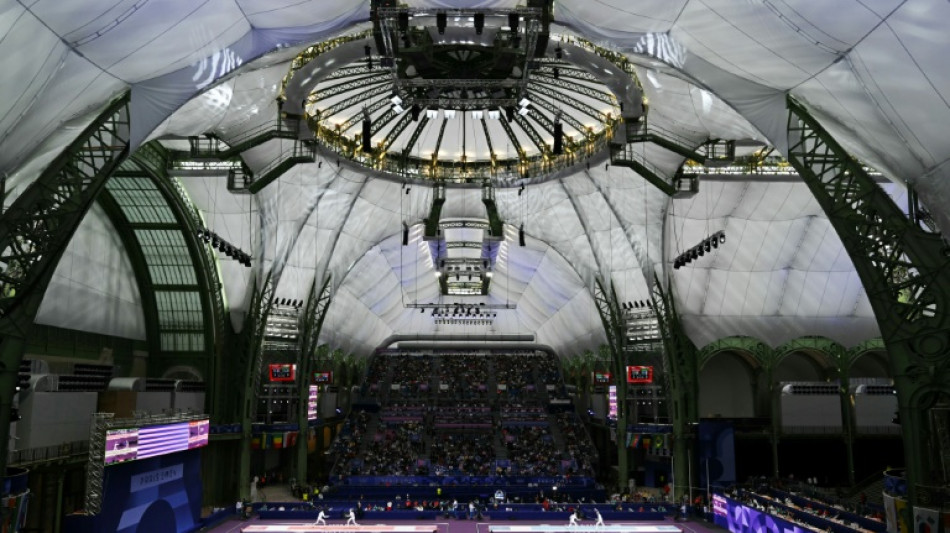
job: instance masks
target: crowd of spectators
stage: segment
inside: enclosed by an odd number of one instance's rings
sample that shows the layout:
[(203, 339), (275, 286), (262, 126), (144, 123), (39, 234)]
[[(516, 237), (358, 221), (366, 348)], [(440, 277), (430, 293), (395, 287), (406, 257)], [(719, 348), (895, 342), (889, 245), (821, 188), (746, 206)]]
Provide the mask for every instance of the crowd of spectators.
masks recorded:
[[(390, 476), (450, 475), (475, 476), (510, 475), (534, 476), (563, 475), (592, 478), (595, 459), (589, 437), (574, 412), (549, 414), (547, 389), (561, 383), (558, 362), (553, 356), (532, 351), (513, 353), (461, 352), (434, 355), (420, 354), (379, 353), (371, 362), (367, 375), (368, 388), (381, 392), (374, 396), (379, 406), (378, 415), (360, 410), (348, 419), (333, 449), (338, 455), (336, 475)], [(508, 394), (488, 394), (485, 387), (495, 380)], [(428, 394), (430, 384), (439, 384), (439, 394)], [(375, 431), (366, 431), (371, 419), (375, 424)], [(541, 375), (547, 387), (538, 390)], [(562, 447), (558, 445), (559, 434), (565, 439)], [(503, 449), (507, 456), (496, 457)]]
[(539, 361), (539, 357), (535, 355), (524, 355), (502, 354), (493, 357), (493, 363), (496, 381), (498, 386), (499, 399), (504, 401), (505, 399), (513, 401), (523, 398), (525, 394), (535, 391), (536, 382), (533, 370)]
[(491, 436), (485, 433), (479, 434), (452, 432), (441, 432), (433, 436), (430, 451), (430, 461), (436, 475), (457, 475), (461, 474), (482, 476), (491, 474), (491, 468), (495, 458), (495, 454)]
[(562, 466), (561, 455), (548, 428), (547, 423), (543, 425), (517, 426), (507, 426), (502, 429), (503, 440), (507, 449), (509, 460), (521, 475), (536, 476), (559, 475)]
[(393, 370), (390, 388), (393, 392), (398, 391), (402, 397), (417, 397), (427, 395), (429, 391), (429, 379), (432, 374), (432, 360), (430, 355), (398, 355), (386, 357), (388, 364)]
[(489, 368), (488, 363), (489, 357), (485, 355), (467, 354), (458, 354), (454, 355), (441, 357), (439, 363), (439, 398), (459, 401), (482, 400), (487, 399), (487, 391), (486, 380)]
[[(776, 493), (769, 490), (761, 490), (757, 492), (742, 490), (732, 492), (730, 496), (748, 506), (795, 523), (803, 528), (813, 531), (822, 532), (826, 531), (832, 523), (858, 531), (871, 533), (874, 526), (883, 522), (883, 514), (877, 511), (864, 514), (858, 513), (856, 509), (847, 509), (839, 503), (831, 504), (816, 500), (804, 499), (801, 495)], [(858, 523), (859, 517), (872, 522)], [(817, 520), (807, 518), (809, 515), (821, 519)], [(792, 496), (795, 496), (798, 501), (793, 501)]]
[(424, 455), (423, 426), (422, 422), (409, 422), (389, 423), (381, 421), (372, 441), (368, 443), (358, 473), (360, 475), (428, 475), (428, 467), (425, 461), (418, 461)]

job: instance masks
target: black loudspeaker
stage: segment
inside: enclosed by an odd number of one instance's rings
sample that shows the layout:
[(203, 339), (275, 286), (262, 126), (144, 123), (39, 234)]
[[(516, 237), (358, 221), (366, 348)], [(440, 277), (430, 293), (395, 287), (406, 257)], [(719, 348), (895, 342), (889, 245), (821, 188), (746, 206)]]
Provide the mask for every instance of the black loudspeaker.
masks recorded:
[(516, 13), (508, 13), (508, 25), (512, 31), (517, 31), (519, 24), (520, 16)]
[(368, 118), (364, 118), (362, 122), (362, 151), (367, 152), (371, 152), (372, 150), (371, 128), (372, 124), (371, 120)]
[(561, 123), (557, 122), (554, 126), (553, 153), (555, 155), (561, 155), (563, 152), (563, 127)]
[(421, 110), (420, 106), (416, 104), (415, 104), (410, 108), (411, 116), (413, 121), (418, 121), (420, 116)]
[(399, 31), (404, 32), (408, 31), (409, 25), (409, 12), (403, 11), (398, 14), (398, 27), (397, 25)]
[(507, 122), (512, 122), (514, 121), (515, 113), (515, 109), (513, 106), (509, 106), (505, 108), (506, 118)]
[(440, 35), (444, 35), (447, 24), (447, 15), (443, 12), (438, 12), (437, 15), (437, 28)]
[(477, 35), (482, 35), (484, 27), (485, 17), (484, 13), (475, 13), (474, 16), (474, 24), (475, 30)]
[(522, 224), (519, 228), (519, 246), (523, 247), (526, 246), (525, 241), (525, 234), (524, 229)]
[(409, 243), (409, 228), (407, 224), (403, 223), (404, 229), (403, 227), (402, 245), (406, 247)]

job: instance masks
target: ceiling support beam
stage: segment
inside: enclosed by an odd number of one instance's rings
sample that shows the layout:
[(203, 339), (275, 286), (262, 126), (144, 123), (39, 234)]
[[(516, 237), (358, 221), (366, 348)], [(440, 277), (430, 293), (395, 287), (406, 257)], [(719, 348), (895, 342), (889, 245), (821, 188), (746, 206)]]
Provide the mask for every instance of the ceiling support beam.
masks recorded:
[(658, 278), (654, 278), (651, 297), (652, 307), (656, 316), (663, 343), (665, 373), (667, 377), (667, 392), (669, 396), (670, 416), (673, 426), (673, 454), (675, 483), (672, 496), (677, 501), (685, 495), (690, 494), (690, 472), (698, 472), (696, 424), (699, 420), (698, 400), (699, 396), (699, 376), (697, 352), (696, 348), (686, 334), (681, 320), (676, 311), (672, 290), (672, 283), (668, 281), (669, 290), (664, 290)]
[(298, 444), (296, 448), (296, 476), (298, 480), (306, 480), (310, 479), (308, 471), (308, 448), (307, 443), (309, 436), (309, 387), (311, 383), (310, 379), (317, 350), (319, 338), (325, 318), (331, 302), (330, 285), (330, 278), (328, 275), (319, 287), (315, 278), (311, 286), (303, 318), (302, 328), (303, 332), (299, 339), (298, 366), (297, 384), (298, 388)]
[(928, 486), (938, 486), (950, 481), (950, 451), (943, 445), (937, 457), (927, 443), (948, 440), (947, 412), (937, 407), (950, 396), (950, 279), (950, 255), (947, 244), (939, 234), (929, 233), (905, 215), (858, 161), (849, 154), (797, 100), (788, 98), (788, 160), (799, 173), (832, 223), (853, 263), (875, 313), (888, 354), (896, 389), (903, 437), (909, 505), (913, 506), (927, 497)]
[(625, 379), (626, 355), (626, 330), (623, 318), (623, 313), (615, 290), (612, 283), (608, 286), (601, 277), (597, 276), (593, 285), (593, 299), (604, 328), (610, 353), (610, 370), (617, 380), (617, 428), (618, 486), (627, 486), (629, 474), (628, 457), (629, 452), (626, 443), (626, 434), (628, 423), (628, 415), (627, 388)]
[(128, 155), (130, 129), (129, 94), (125, 93), (109, 105), (26, 189), (0, 217), (0, 472), (5, 472), (8, 458), (9, 431), (19, 368), (35, 317), (56, 267), (70, 240), (112, 172)]
[(250, 497), (249, 485), (252, 479), (250, 474), (252, 426), (256, 419), (263, 369), (262, 348), (267, 320), (273, 307), (274, 287), (272, 277), (268, 274), (260, 285), (255, 283), (252, 289), (252, 295), (241, 338), (236, 365), (242, 372), (242, 381), (237, 382), (243, 384), (243, 392), (240, 396), (240, 420), (242, 432), (242, 439), (239, 465), (238, 488), (241, 499)]

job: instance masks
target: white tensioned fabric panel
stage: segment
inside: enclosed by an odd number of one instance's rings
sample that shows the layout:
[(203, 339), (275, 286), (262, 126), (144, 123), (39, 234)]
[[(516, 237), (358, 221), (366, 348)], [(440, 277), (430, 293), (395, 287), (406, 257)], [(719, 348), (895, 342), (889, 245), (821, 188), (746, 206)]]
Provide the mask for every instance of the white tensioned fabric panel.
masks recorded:
[[(699, 193), (690, 200), (675, 200), (669, 216), (667, 257), (671, 260), (718, 230), (725, 230), (726, 242), (677, 270), (672, 270), (679, 312), (683, 315), (687, 330), (694, 342), (701, 346), (726, 334), (753, 335), (774, 346), (814, 328), (848, 346), (879, 334), (874, 317), (860, 281), (838, 236), (803, 182), (722, 180), (704, 181)], [(851, 323), (853, 328), (838, 328), (840, 323)]]
[(756, 128), (713, 93), (679, 77), (647, 67), (639, 67), (638, 74), (645, 94), (650, 100), (648, 119), (649, 124), (674, 133), (681, 138), (693, 141), (697, 145), (709, 138), (734, 139), (755, 139), (765, 142), (765, 138)]
[[(248, 253), (255, 249), (256, 241), (255, 236), (258, 230), (256, 208), (250, 195), (236, 195), (227, 190), (227, 175), (219, 176), (179, 177), (193, 204), (200, 212), (206, 228), (212, 231), (233, 245)], [(236, 261), (215, 250), (228, 309), (232, 311), (245, 311), (248, 300), (247, 291), (252, 277), (252, 269), (245, 267)]]
[(81, 223), (57, 265), (37, 314), (36, 323), (126, 338), (142, 340), (146, 338), (146, 329), (140, 294), (128, 255), (115, 229), (104, 212), (97, 204), (93, 204)]

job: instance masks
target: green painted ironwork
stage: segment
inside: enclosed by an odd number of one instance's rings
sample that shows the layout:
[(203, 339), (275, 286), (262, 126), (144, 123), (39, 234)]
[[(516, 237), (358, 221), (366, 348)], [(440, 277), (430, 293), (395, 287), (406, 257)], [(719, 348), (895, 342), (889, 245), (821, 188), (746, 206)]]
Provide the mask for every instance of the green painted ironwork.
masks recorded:
[(950, 395), (950, 291), (950, 253), (940, 235), (927, 232), (908, 218), (868, 174), (864, 167), (843, 148), (798, 101), (788, 98), (788, 160), (799, 173), (834, 226), (859, 275), (877, 319), (888, 354), (897, 392), (904, 444), (910, 504), (916, 503), (918, 486), (949, 481), (935, 478), (934, 453), (927, 447), (933, 432), (929, 424), (930, 410)]
[(243, 393), (240, 397), (239, 418), (242, 428), (242, 438), (239, 468), (239, 493), (242, 498), (249, 497), (251, 441), (252, 433), (252, 424), (256, 421), (259, 395), (263, 371), (262, 348), (267, 320), (273, 307), (274, 285), (269, 273), (260, 285), (256, 281), (252, 289), (252, 294), (241, 338), (237, 364), (242, 373)]
[(699, 376), (697, 350), (686, 334), (681, 319), (676, 311), (671, 282), (669, 291), (665, 291), (657, 278), (653, 284), (651, 301), (658, 320), (661, 333), (663, 339), (668, 393), (670, 397), (670, 412), (673, 428), (673, 463), (674, 474), (673, 493), (674, 501), (679, 497), (689, 492), (691, 484), (690, 473), (697, 470), (690, 465), (695, 457), (696, 439), (695, 429), (699, 419), (698, 406)]
[(627, 339), (625, 325), (622, 318), (622, 309), (615, 290), (613, 286), (607, 287), (603, 280), (596, 278), (594, 286), (593, 299), (604, 328), (609, 348), (611, 373), (617, 377), (617, 426), (618, 486), (627, 487), (629, 472), (628, 451), (626, 445), (625, 438), (628, 421), (626, 380), (618, 378), (626, 375), (626, 345)]
[(310, 479), (307, 468), (309, 422), (308, 417), (308, 407), (310, 376), (312, 372), (322, 326), (331, 302), (329, 274), (318, 288), (316, 277), (311, 287), (303, 319), (303, 332), (299, 339), (298, 370), (298, 425), (299, 431), (296, 454), (296, 477), (302, 483), (306, 484)]
[(112, 172), (128, 154), (130, 127), (128, 103), (130, 98), (127, 93), (112, 102), (26, 189), (0, 217), (0, 472), (5, 471), (8, 455), (10, 420), (19, 368), (35, 317), (57, 264), (73, 234)]

